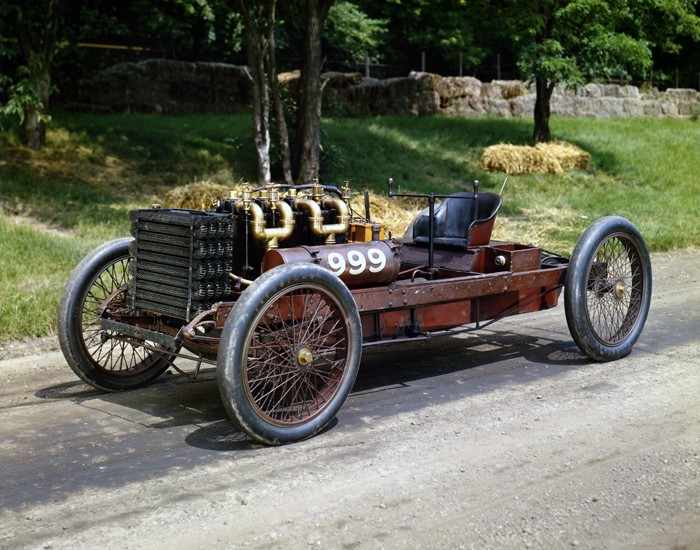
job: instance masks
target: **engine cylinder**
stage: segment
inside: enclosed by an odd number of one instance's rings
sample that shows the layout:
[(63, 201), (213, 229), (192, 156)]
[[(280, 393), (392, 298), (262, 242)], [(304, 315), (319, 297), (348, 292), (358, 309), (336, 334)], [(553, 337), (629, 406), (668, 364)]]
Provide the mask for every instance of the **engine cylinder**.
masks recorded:
[(264, 272), (283, 264), (298, 262), (316, 263), (336, 274), (349, 288), (358, 288), (377, 285), (388, 284), (396, 280), (400, 271), (399, 244), (389, 240), (360, 243), (356, 243), (316, 246), (303, 246), (280, 249), (273, 249), (266, 252), (262, 261), (262, 271)]

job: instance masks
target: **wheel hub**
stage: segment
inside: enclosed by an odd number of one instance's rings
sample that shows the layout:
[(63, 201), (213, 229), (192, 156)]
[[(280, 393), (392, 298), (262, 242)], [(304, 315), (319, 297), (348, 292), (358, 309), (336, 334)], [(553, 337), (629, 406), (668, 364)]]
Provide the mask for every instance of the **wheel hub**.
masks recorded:
[(303, 369), (313, 362), (314, 358), (313, 354), (310, 349), (306, 347), (302, 347), (297, 353), (296, 361), (299, 367)]
[(627, 288), (625, 284), (621, 281), (614, 286), (613, 292), (617, 300), (622, 300), (623, 298), (627, 292)]

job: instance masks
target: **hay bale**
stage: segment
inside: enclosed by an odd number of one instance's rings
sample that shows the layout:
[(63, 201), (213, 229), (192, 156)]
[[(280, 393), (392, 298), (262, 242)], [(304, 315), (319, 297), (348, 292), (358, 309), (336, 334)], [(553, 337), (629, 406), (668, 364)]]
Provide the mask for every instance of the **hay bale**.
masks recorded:
[(173, 188), (166, 194), (163, 200), (163, 207), (168, 208), (184, 208), (198, 210), (210, 210), (217, 200), (229, 197), (232, 188), (206, 180), (186, 185)]
[[(404, 234), (408, 226), (417, 215), (425, 208), (427, 204), (426, 200), (422, 198), (400, 197), (389, 198), (382, 195), (376, 195), (370, 194), (370, 213), (373, 221), (384, 223), (385, 233), (389, 232), (395, 237), (399, 237)], [(365, 213), (364, 202), (364, 191), (354, 195), (351, 201), (351, 207), (354, 213), (363, 218)]]
[(500, 144), (484, 148), (481, 159), (481, 166), (485, 169), (492, 172), (504, 172), (508, 174), (519, 174), (530, 173), (543, 174), (550, 173), (562, 175), (568, 170), (574, 168), (587, 170), (590, 160), (590, 154), (567, 142), (555, 142), (539, 143), (533, 147), (527, 146), (518, 146), (507, 144)]

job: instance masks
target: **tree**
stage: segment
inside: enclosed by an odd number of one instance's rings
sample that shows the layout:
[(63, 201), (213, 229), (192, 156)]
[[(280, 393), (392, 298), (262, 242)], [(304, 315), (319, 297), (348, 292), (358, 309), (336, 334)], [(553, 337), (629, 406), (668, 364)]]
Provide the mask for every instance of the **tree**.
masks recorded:
[(292, 183), (291, 165), (289, 147), (289, 140), (284, 107), (277, 75), (275, 31), (276, 17), (276, 0), (240, 0), (242, 8), (246, 35), (248, 62), (252, 84), (253, 122), (254, 139), (258, 164), (258, 184), (263, 185), (271, 182), (270, 137), (270, 93), (272, 97), (277, 124), (278, 145), (282, 159), (283, 177), (286, 183)]
[(268, 71), (277, 128), (277, 140), (281, 162), (284, 182), (292, 185), (293, 181), (291, 166), (291, 159), (288, 130), (287, 126), (285, 109), (282, 99), (282, 95), (278, 78), (276, 55), (275, 23), (275, 15), (273, 11), (268, 30), (269, 53), (268, 56)]
[(278, 83), (275, 52), (275, 12), (276, 0), (241, 0), (245, 21), (249, 64), (253, 86), (254, 137), (258, 156), (259, 183), (270, 181), (270, 90), (272, 93), (285, 181), (310, 182), (318, 176), (320, 157), (320, 130), (322, 103), (321, 69), (323, 60), (321, 52), (322, 28), (334, 0), (306, 0), (302, 5), (304, 9), (302, 61), (294, 145), (289, 151), (285, 115)]
[(330, 59), (342, 62), (345, 66), (354, 68), (365, 61), (365, 56), (369, 55), (370, 59), (374, 58), (386, 34), (388, 19), (372, 19), (356, 5), (346, 0), (340, 0), (333, 5), (328, 13), (327, 26), (324, 33), (324, 45), (329, 54)]
[(540, 0), (536, 2), (523, 2), (516, 0), (495, 0), (492, 5), (521, 48), (519, 66), (524, 75), (536, 84), (533, 143), (550, 140), (550, 100), (555, 87), (559, 85), (578, 85), (594, 75), (644, 75), (652, 63), (652, 47), (657, 46), (665, 49), (675, 46), (680, 35), (699, 32), (697, 18), (693, 13), (696, 0)]
[(249, 72), (252, 83), (253, 131), (258, 165), (258, 183), (262, 185), (269, 183), (271, 178), (270, 161), (270, 132), (269, 128), (270, 110), (268, 83), (268, 76), (265, 65), (269, 54), (271, 45), (268, 39), (270, 32), (267, 27), (274, 25), (274, 7), (277, 0), (241, 0), (241, 6), (243, 10), (248, 57), (248, 64)]
[(10, 89), (10, 98), (2, 109), (5, 113), (18, 115), (20, 121), (20, 136), (21, 142), (31, 148), (38, 150), (44, 146), (46, 138), (46, 122), (48, 118), (49, 99), (52, 92), (50, 68), (58, 45), (59, 10), (60, 0), (43, 0), (35, 2), (13, 1), (3, 5), (4, 14), (11, 22), (11, 27), (18, 44), (23, 64), (18, 71), (18, 77)]
[(321, 41), (322, 37), (321, 33), (323, 25), (330, 9), (335, 0), (306, 0), (306, 20), (302, 60), (296, 134), (293, 148), (292, 169), (296, 181), (303, 182), (310, 182), (318, 176), (320, 157), (322, 98), (321, 70), (322, 66)]
[(428, 54), (428, 70), (445, 74), (455, 74), (460, 56), (463, 63), (472, 67), (477, 66), (487, 53), (477, 42), (477, 38), (483, 40), (488, 38), (487, 33), (479, 34), (488, 15), (482, 1), (466, 0), (390, 0), (383, 2), (372, 0), (357, 0), (357, 4), (371, 17), (386, 21), (386, 41), (383, 54), (393, 63), (415, 68), (422, 51)]

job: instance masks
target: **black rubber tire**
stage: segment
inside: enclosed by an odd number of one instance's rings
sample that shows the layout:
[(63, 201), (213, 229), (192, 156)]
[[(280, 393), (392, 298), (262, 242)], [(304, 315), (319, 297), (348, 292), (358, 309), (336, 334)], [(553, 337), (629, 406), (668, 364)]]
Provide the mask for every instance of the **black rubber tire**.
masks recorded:
[[(353, 387), (361, 359), (362, 341), (360, 317), (352, 295), (344, 283), (326, 269), (310, 263), (293, 263), (280, 266), (263, 274), (244, 292), (231, 311), (222, 333), (218, 356), (218, 384), (223, 403), (235, 424), (250, 437), (264, 444), (277, 445), (298, 441), (315, 435), (332, 421)], [(290, 304), (294, 304), (296, 315), (290, 315)]]
[(622, 217), (610, 216), (599, 219), (588, 227), (577, 243), (567, 270), (564, 296), (567, 324), (574, 340), (583, 353), (593, 360), (604, 362), (618, 359), (628, 355), (641, 334), (649, 311), (652, 288), (652, 272), (649, 254), (642, 235), (632, 223)]
[[(58, 309), (58, 336), (62, 351), (69, 366), (84, 382), (98, 389), (109, 391), (122, 391), (145, 385), (156, 379), (168, 368), (170, 355), (151, 351), (111, 337), (113, 333), (105, 330), (99, 325), (97, 307), (109, 296), (125, 286), (128, 279), (129, 246), (133, 239), (125, 238), (105, 243), (91, 252), (76, 266), (65, 287)], [(114, 295), (110, 303), (125, 308), (126, 291)]]

